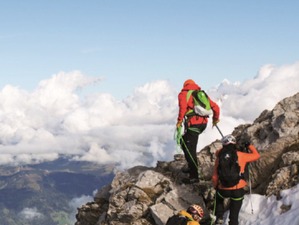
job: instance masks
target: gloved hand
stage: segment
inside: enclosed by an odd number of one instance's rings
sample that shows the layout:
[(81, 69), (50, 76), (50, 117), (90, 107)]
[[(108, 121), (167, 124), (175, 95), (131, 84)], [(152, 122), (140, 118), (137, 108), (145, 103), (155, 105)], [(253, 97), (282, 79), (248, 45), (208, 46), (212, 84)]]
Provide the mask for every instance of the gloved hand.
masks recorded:
[(176, 128), (178, 128), (182, 126), (182, 121), (178, 121), (176, 125)]
[(244, 147), (247, 148), (249, 148), (247, 147), (251, 144), (250, 143), (248, 140), (244, 142)]
[(217, 125), (218, 122), (219, 124), (220, 120), (218, 119), (214, 119), (213, 117), (213, 123), (212, 121), (213, 127)]

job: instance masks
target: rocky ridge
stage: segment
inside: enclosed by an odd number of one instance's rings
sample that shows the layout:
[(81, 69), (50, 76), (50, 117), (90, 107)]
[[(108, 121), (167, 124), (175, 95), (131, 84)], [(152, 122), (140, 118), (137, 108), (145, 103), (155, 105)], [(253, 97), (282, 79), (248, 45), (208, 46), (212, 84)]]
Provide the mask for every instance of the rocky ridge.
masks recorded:
[[(118, 172), (111, 184), (98, 191), (93, 202), (87, 203), (78, 209), (76, 225), (163, 225), (171, 215), (193, 203), (204, 205), (205, 217), (200, 224), (209, 224), (213, 205), (215, 191), (212, 187), (211, 182), (212, 171), (215, 160), (215, 152), (221, 148), (221, 142), (217, 140), (204, 148), (197, 154), (201, 170), (201, 179), (199, 184), (185, 184), (181, 181), (187, 176), (181, 172), (186, 163), (182, 154), (175, 155), (173, 161), (167, 162), (158, 162), (155, 168), (138, 166), (123, 172)], [(272, 111), (266, 110), (251, 124), (240, 125), (234, 129), (233, 134), (238, 139), (238, 145), (242, 148), (244, 141), (249, 140), (259, 151), (262, 157), (257, 161), (250, 164), (250, 175), (252, 192), (264, 195), (276, 195), (278, 199), (281, 190), (290, 188), (298, 184), (299, 156), (299, 92), (293, 96), (284, 99), (277, 104)]]

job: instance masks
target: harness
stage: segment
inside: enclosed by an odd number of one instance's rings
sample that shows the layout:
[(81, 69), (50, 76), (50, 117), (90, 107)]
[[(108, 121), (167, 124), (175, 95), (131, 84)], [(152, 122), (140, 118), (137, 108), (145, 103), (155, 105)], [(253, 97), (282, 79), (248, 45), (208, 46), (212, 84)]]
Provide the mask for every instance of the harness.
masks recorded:
[[(230, 199), (236, 201), (240, 201), (244, 199), (244, 196), (238, 198), (234, 198), (230, 197)], [(223, 199), (227, 198), (223, 196), (222, 196), (217, 190), (217, 195)]]

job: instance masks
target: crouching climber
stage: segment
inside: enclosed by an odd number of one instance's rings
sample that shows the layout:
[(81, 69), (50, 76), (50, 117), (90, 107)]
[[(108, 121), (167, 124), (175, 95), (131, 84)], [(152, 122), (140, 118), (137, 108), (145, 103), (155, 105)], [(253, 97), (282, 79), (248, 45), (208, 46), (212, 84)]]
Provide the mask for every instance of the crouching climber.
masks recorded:
[(203, 217), (204, 216), (204, 212), (202, 208), (198, 205), (192, 204), (194, 205), (189, 206), (187, 210), (181, 210), (178, 214), (174, 215), (168, 219), (166, 225), (200, 225), (200, 221)]

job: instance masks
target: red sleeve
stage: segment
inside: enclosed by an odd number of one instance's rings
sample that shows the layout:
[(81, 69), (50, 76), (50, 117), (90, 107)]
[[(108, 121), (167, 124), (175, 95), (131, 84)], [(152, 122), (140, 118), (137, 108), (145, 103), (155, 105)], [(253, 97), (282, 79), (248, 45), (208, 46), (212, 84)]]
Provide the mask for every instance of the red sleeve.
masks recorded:
[(183, 121), (185, 115), (187, 111), (187, 99), (185, 98), (187, 98), (186, 94), (187, 96), (187, 91), (182, 91), (178, 96), (178, 100), (179, 110), (178, 117), (177, 121)]
[(217, 103), (216, 103), (210, 99), (208, 100), (210, 100), (210, 104), (213, 112), (213, 119), (218, 120), (219, 118), (220, 113), (220, 109)]

